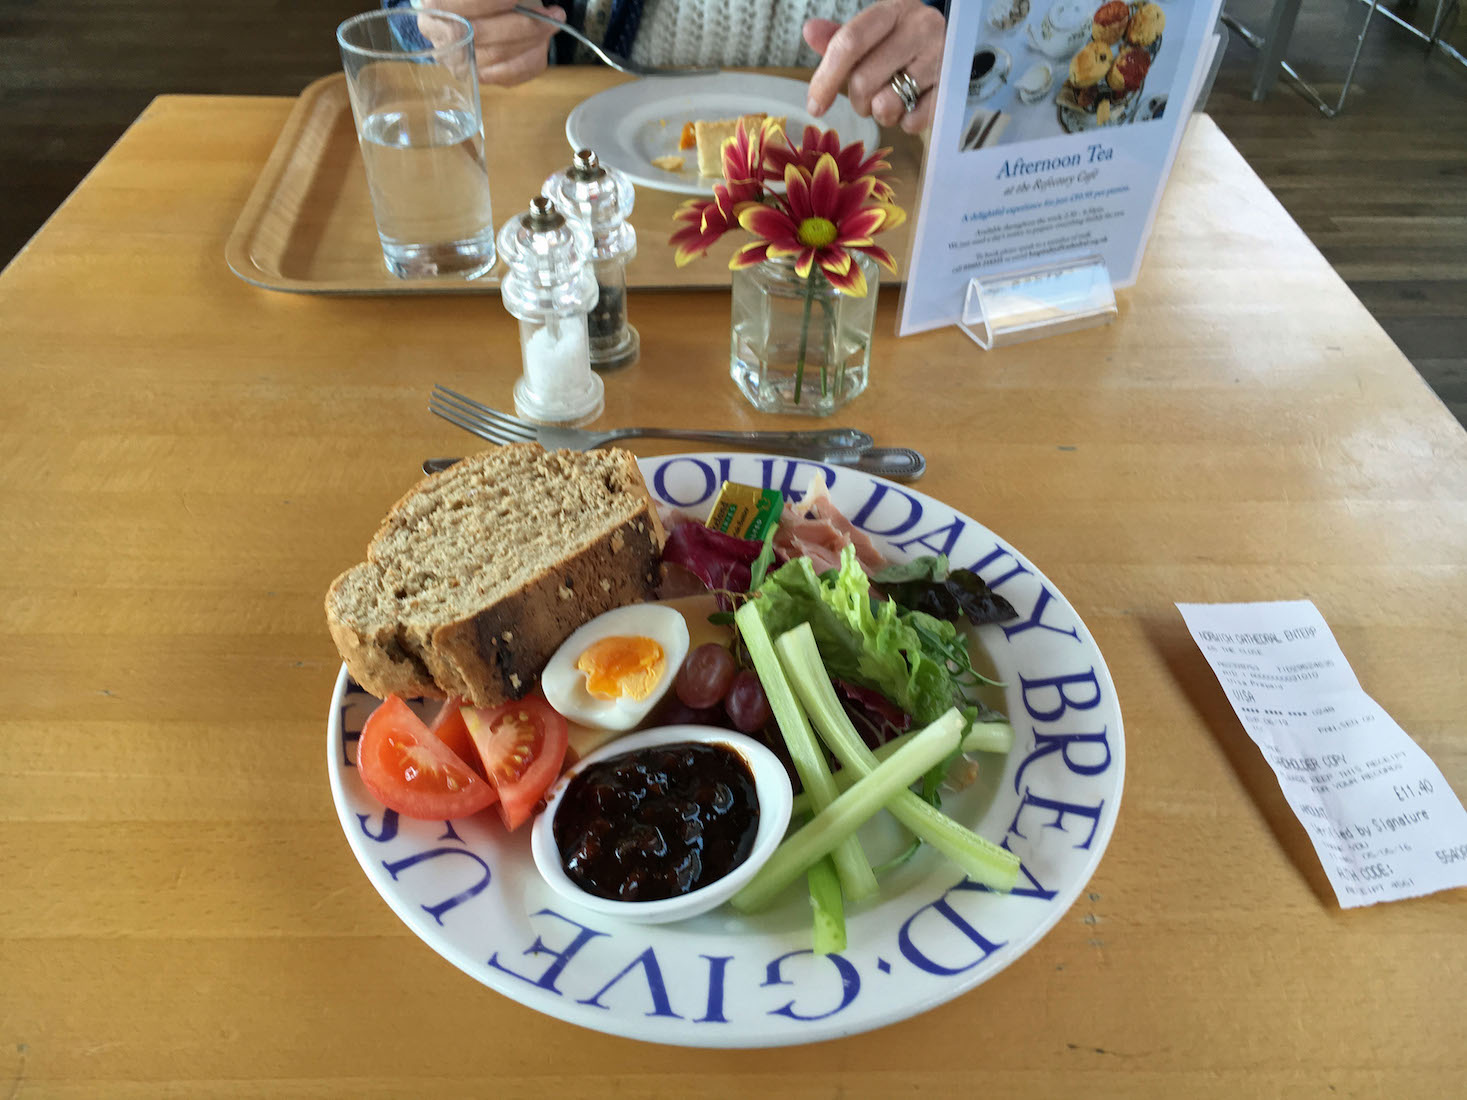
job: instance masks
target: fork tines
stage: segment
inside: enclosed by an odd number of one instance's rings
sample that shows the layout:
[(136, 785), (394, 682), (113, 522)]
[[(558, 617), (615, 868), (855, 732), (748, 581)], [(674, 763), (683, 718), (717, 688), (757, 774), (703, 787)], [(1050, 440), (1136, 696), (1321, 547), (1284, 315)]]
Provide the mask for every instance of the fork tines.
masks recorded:
[(487, 406), (441, 385), (435, 385), (429, 404), (430, 411), (444, 419), (489, 441), (501, 444), (535, 441), (537, 437), (536, 426)]

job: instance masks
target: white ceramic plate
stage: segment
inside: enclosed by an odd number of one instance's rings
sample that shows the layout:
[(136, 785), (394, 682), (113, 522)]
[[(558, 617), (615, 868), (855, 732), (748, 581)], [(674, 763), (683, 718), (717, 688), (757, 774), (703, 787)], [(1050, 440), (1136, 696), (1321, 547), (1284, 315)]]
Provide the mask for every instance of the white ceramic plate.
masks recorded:
[[(566, 118), (566, 135), (572, 149), (592, 148), (603, 162), (624, 171), (636, 186), (695, 195), (711, 195), (713, 180), (698, 176), (695, 150), (680, 151), (677, 143), (687, 121), (724, 119), (757, 112), (786, 117), (791, 139), (798, 141), (807, 123), (838, 131), (843, 145), (860, 140), (871, 150), (879, 145), (879, 129), (871, 119), (858, 116), (847, 98), (841, 95), (821, 119), (817, 119), (805, 110), (807, 83), (763, 74), (726, 72), (708, 76), (647, 78), (614, 87), (583, 100)], [(652, 165), (653, 158), (666, 155), (684, 155), (685, 171), (670, 172)]]
[[(1062, 917), (1089, 880), (1112, 834), (1123, 786), (1124, 742), (1118, 701), (1104, 659), (1074, 609), (1026, 558), (977, 522), (920, 493), (850, 469), (748, 454), (698, 454), (642, 459), (641, 467), (654, 496), (678, 508), (705, 513), (724, 479), (799, 492), (815, 469), (824, 469), (834, 502), (894, 560), (938, 551), (981, 574), (1020, 614), (1015, 623), (979, 629), (974, 663), (988, 662), (1007, 687), (996, 700), (1016, 724), (1017, 743), (1005, 760), (993, 759), (973, 788), (944, 800), (945, 811), (1021, 856), (1023, 869), (1015, 892), (1000, 896), (975, 887), (929, 849), (883, 879), (880, 897), (848, 912), (848, 950), (837, 957), (811, 955), (808, 898), (795, 886), (770, 911), (746, 919), (725, 908), (679, 923), (654, 927), (620, 923), (580, 909), (551, 890), (534, 869), (528, 827), (507, 835), (493, 812), (451, 823), (411, 821), (386, 810), (365, 790), (354, 767), (356, 739), (375, 702), (341, 672), (330, 706), (327, 762), (332, 792), (348, 842), (371, 882), (397, 915), (434, 950), (484, 985), (541, 1012), (588, 1028), (654, 1042), (703, 1047), (759, 1047), (798, 1044), (858, 1033), (910, 1017), (973, 989), (1022, 956)], [(901, 840), (879, 820), (861, 834), (874, 863), (900, 848)]]

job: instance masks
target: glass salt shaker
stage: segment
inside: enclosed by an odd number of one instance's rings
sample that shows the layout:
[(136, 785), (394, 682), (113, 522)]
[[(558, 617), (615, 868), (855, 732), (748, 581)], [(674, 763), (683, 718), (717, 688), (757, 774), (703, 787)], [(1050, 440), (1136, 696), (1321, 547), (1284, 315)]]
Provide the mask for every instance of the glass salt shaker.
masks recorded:
[(496, 238), (500, 256), (510, 268), (500, 287), (504, 307), (518, 319), (524, 372), (513, 389), (517, 414), (542, 423), (569, 425), (593, 420), (603, 409), (604, 382), (590, 368), (587, 314), (597, 302), (597, 282), (588, 261), (593, 248), (590, 233), (582, 224), (564, 217), (543, 194), (532, 199), (528, 211), (509, 220)]
[(635, 201), (634, 188), (625, 173), (602, 165), (593, 150), (583, 149), (576, 152), (570, 167), (547, 178), (543, 189), (563, 214), (588, 226), (593, 239), (592, 263), (598, 287), (598, 299), (589, 316), (590, 357), (593, 370), (609, 370), (633, 364), (639, 356), (639, 333), (627, 321), (626, 265), (636, 254), (636, 231), (628, 221)]

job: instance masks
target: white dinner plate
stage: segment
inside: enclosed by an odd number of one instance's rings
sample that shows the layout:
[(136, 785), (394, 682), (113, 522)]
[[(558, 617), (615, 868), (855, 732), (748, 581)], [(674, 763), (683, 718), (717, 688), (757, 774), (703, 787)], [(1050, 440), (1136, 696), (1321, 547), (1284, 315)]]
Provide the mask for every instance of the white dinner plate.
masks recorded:
[[(843, 145), (860, 140), (871, 150), (879, 146), (879, 131), (873, 120), (860, 117), (843, 94), (819, 120), (804, 109), (808, 85), (798, 80), (755, 73), (725, 72), (706, 76), (646, 78), (607, 89), (578, 104), (566, 118), (566, 135), (572, 149), (593, 148), (602, 162), (624, 171), (636, 186), (694, 195), (711, 195), (714, 180), (697, 175), (696, 150), (679, 151), (678, 144), (684, 125), (689, 121), (725, 119), (760, 112), (776, 117), (785, 115), (791, 140), (798, 142), (807, 123), (838, 131)], [(673, 173), (652, 165), (652, 159), (668, 154), (685, 157), (685, 171)]]
[[(451, 823), (412, 821), (385, 809), (367, 792), (355, 770), (355, 743), (375, 702), (341, 671), (330, 706), (327, 763), (333, 797), (349, 844), (374, 887), (417, 936), (450, 962), (492, 989), (543, 1013), (588, 1028), (647, 1041), (700, 1047), (762, 1047), (798, 1044), (858, 1033), (911, 1017), (973, 989), (1022, 956), (1060, 919), (1087, 884), (1113, 832), (1122, 789), (1125, 753), (1120, 710), (1109, 672), (1092, 637), (1070, 604), (1024, 556), (979, 523), (929, 497), (852, 469), (749, 454), (696, 454), (641, 459), (640, 466), (655, 498), (694, 514), (705, 513), (725, 479), (798, 492), (817, 468), (824, 471), (834, 503), (893, 560), (945, 551), (955, 565), (973, 568), (1016, 607), (1017, 620), (976, 630), (975, 665), (987, 663), (1006, 686), (994, 699), (1014, 722), (1017, 743), (1005, 759), (988, 757), (976, 784), (943, 800), (949, 814), (1022, 857), (1018, 888), (1006, 896), (977, 888), (930, 848), (883, 878), (878, 898), (848, 910), (848, 950), (821, 958), (810, 953), (810, 908), (802, 880), (766, 912), (744, 918), (726, 907), (696, 918), (662, 926), (633, 925), (594, 915), (553, 892), (533, 867), (529, 827), (509, 835), (493, 811)], [(879, 820), (861, 833), (875, 863), (901, 848), (901, 838)], [(976, 994), (971, 1005), (977, 1035), (984, 1010)]]

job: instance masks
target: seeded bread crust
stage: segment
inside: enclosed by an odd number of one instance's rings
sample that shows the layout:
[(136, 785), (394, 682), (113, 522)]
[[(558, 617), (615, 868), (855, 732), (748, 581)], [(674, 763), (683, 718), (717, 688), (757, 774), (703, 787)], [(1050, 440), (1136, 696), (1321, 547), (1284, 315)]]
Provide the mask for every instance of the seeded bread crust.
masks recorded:
[[(495, 706), (528, 693), (554, 650), (574, 629), (606, 610), (655, 597), (664, 532), (632, 454), (622, 451), (546, 453), (535, 443), (486, 451), (419, 483), (395, 504), (368, 546), (368, 559), (338, 576), (326, 596), (327, 624), (352, 677), (375, 696), (462, 695), (478, 706)], [(529, 500), (542, 514), (528, 517), (515, 503)]]
[(538, 577), (518, 593), (465, 620), (443, 626), (434, 634), (434, 648), (458, 670), (477, 706), (497, 704), (479, 700), (480, 693), (495, 691), (499, 702), (521, 696), (533, 687), (550, 657), (569, 634), (595, 616), (623, 605), (656, 598), (662, 537), (649, 526), (657, 520), (650, 506), (646, 515), (618, 526), (612, 533)]

